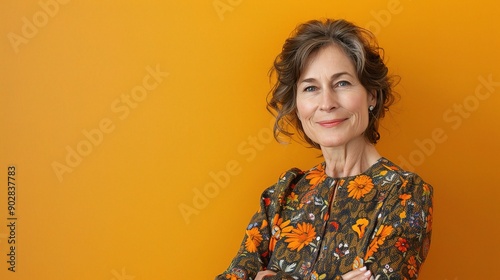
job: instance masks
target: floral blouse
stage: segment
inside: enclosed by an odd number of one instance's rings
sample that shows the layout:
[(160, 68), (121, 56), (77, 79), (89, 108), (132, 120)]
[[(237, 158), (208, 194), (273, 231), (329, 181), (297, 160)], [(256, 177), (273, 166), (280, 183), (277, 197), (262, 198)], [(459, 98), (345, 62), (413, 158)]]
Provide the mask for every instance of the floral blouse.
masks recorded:
[(307, 171), (292, 169), (283, 174), (277, 183), (263, 192), (260, 203), (261, 207), (251, 220), (239, 251), (226, 271), (216, 277), (217, 280), (228, 279), (254, 279), (258, 271), (269, 269), (277, 272), (276, 276), (269, 276), (264, 279), (307, 279), (316, 280), (341, 279), (341, 275), (359, 267), (367, 266), (376, 279), (416, 279), (429, 250), (432, 224), (432, 204), (433, 188), (414, 173), (404, 171), (385, 158), (382, 158), (360, 175), (340, 178), (332, 178), (325, 174), (325, 162)]

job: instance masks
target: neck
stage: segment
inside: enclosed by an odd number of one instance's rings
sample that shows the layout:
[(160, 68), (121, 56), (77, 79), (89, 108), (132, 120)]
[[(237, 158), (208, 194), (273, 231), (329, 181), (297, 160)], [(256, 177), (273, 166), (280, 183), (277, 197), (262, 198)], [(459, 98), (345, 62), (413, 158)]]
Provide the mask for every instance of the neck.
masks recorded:
[(337, 178), (357, 175), (364, 172), (378, 160), (381, 156), (375, 148), (374, 145), (368, 142), (362, 136), (360, 139), (352, 141), (342, 146), (336, 147), (321, 147), (323, 155), (326, 164), (325, 171), (328, 176)]

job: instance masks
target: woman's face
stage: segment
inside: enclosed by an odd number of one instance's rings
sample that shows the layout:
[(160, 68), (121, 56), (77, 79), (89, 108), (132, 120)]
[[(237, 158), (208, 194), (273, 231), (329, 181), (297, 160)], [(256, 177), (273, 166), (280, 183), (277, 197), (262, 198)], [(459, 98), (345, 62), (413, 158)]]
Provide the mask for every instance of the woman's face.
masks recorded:
[(297, 113), (306, 135), (312, 140), (323, 148), (328, 147), (337, 147), (345, 145), (354, 140), (359, 140), (364, 138), (363, 134), (368, 125), (369, 117), (369, 105), (376, 105), (375, 96), (367, 92), (358, 79), (354, 64), (338, 45), (329, 45), (320, 49), (309, 57), (298, 81), (296, 98), (297, 104)]

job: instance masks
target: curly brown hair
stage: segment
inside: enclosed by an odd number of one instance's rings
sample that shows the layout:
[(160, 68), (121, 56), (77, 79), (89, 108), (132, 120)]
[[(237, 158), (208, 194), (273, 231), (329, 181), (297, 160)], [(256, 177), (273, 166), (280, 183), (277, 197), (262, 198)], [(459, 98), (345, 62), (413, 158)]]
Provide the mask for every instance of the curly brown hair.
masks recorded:
[(383, 51), (379, 46), (374, 36), (371, 32), (343, 19), (337, 20), (327, 19), (323, 21), (312, 20), (298, 26), (284, 44), (281, 52), (276, 58), (269, 74), (271, 79), (275, 77), (276, 81), (268, 96), (267, 108), (276, 118), (274, 126), (274, 137), (279, 141), (280, 133), (289, 137), (294, 135), (290, 128), (298, 132), (299, 136), (309, 144), (319, 149), (319, 145), (310, 139), (305, 133), (296, 113), (296, 102), (297, 82), (309, 57), (323, 47), (334, 44), (340, 47), (351, 59), (357, 72), (358, 78), (367, 91), (376, 95), (377, 103), (369, 115), (369, 123), (364, 133), (365, 138), (371, 143), (375, 144), (380, 138), (378, 130), (379, 122), (396, 98), (392, 90), (393, 78), (388, 75), (388, 69), (383, 60)]

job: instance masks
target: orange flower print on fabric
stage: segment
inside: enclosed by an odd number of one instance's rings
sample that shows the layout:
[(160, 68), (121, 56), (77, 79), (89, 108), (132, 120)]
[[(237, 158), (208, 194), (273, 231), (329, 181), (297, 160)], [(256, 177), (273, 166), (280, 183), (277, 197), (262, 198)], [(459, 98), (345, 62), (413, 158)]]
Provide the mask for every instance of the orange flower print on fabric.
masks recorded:
[(406, 218), (406, 211), (402, 211), (399, 215), (400, 219), (402, 220)]
[(286, 234), (286, 241), (289, 249), (294, 250), (300, 251), (304, 247), (308, 245), (316, 236), (315, 228), (309, 223), (304, 222), (297, 225), (297, 228), (293, 229), (291, 233)]
[(326, 175), (324, 169), (323, 164), (320, 164), (318, 165), (310, 171), (306, 177), (306, 178), (308, 181), (309, 179), (310, 189), (314, 189), (317, 185), (321, 183), (326, 179)]
[(245, 247), (248, 252), (252, 253), (257, 251), (257, 248), (260, 244), (263, 239), (261, 234), (258, 228), (257, 227), (253, 227), (252, 229), (246, 231), (247, 238), (245, 242)]
[(377, 232), (374, 238), (371, 242), (368, 248), (368, 250), (364, 258), (366, 260), (370, 257), (376, 252), (378, 251), (379, 246), (383, 244), (385, 241), (386, 237), (392, 233), (393, 229), (393, 227), (389, 225), (382, 225)]
[(411, 256), (408, 262), (407, 269), (408, 267), (408, 273), (412, 279), (415, 275), (416, 275), (418, 271), (417, 269), (417, 265), (416, 260), (414, 256)]
[(403, 252), (403, 253), (407, 251), (408, 250), (410, 246), (405, 238), (398, 238), (398, 239), (395, 244), (395, 245), (399, 251)]
[(274, 250), (276, 243), (280, 238), (293, 230), (293, 226), (290, 226), (290, 220), (283, 222), (283, 219), (279, 217), (279, 214), (276, 214), (273, 219), (272, 223), (271, 234), (272, 232), (272, 237), (270, 238), (269, 249), (270, 251), (274, 251)]
[(294, 202), (298, 202), (298, 195), (296, 193), (292, 192), (291, 192), (289, 196), (287, 198), (287, 203)]
[(369, 222), (367, 219), (363, 218), (357, 220), (355, 225), (352, 226), (352, 229), (357, 233), (359, 238), (362, 238), (364, 235), (366, 227), (369, 223)]
[(262, 229), (266, 227), (267, 227), (268, 223), (267, 220), (263, 220), (262, 222), (262, 226), (261, 224), (260, 229)]
[(401, 188), (405, 188), (407, 186), (408, 182), (408, 180), (404, 180), (402, 184)]
[(229, 274), (226, 274), (225, 278), (231, 280), (241, 280), (241, 278), (240, 278), (236, 275), (233, 273)]
[(359, 175), (361, 176), (358, 176), (353, 180), (349, 182), (348, 189), (348, 197), (351, 197), (358, 200), (363, 197), (372, 190), (374, 186), (372, 180), (369, 176), (363, 175)]
[(432, 229), (433, 214), (433, 210), (432, 207), (429, 207), (428, 216), (427, 214), (426, 220), (427, 224), (426, 228), (426, 232), (430, 232)]
[(411, 198), (412, 196), (409, 194), (402, 194), (398, 196), (400, 197), (399, 198), (403, 201), (401, 201), (401, 205), (404, 206), (406, 205), (407, 200)]
[(430, 188), (428, 184), (423, 184), (423, 194), (427, 196), (428, 195), (430, 195)]

